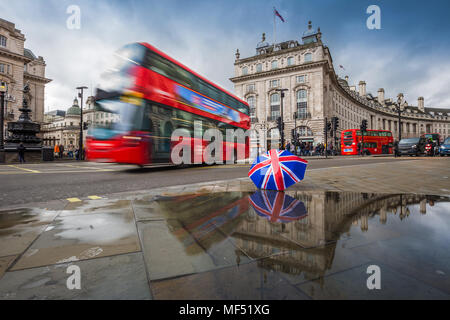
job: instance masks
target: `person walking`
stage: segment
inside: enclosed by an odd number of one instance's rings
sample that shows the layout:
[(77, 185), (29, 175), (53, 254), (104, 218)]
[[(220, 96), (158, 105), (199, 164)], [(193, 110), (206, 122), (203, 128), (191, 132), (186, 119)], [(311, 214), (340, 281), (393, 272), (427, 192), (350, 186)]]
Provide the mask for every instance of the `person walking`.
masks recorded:
[(62, 159), (64, 155), (64, 147), (61, 143), (59, 150), (60, 148), (60, 158)]
[(20, 163), (25, 163), (25, 152), (26, 148), (24, 147), (23, 143), (19, 143), (21, 144), (18, 147), (18, 154)]
[(55, 144), (54, 151), (55, 157), (59, 157), (59, 151), (60, 153), (59, 146), (58, 144), (57, 144)]
[(291, 145), (289, 141), (288, 141), (286, 145), (285, 150), (290, 151)]
[(72, 159), (73, 159), (73, 156), (74, 148), (73, 144), (70, 144), (68, 148), (68, 157)]

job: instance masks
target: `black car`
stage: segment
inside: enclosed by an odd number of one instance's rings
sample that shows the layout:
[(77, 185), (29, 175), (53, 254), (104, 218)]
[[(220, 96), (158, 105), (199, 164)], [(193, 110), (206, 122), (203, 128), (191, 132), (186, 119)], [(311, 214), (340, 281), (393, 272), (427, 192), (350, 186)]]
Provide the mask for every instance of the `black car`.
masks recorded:
[(425, 146), (427, 142), (425, 138), (421, 137), (422, 138), (411, 138), (403, 139), (399, 142), (398, 147), (399, 156), (404, 155), (410, 155), (410, 156), (414, 155), (418, 156), (422, 154), (424, 154)]
[(444, 156), (445, 155), (450, 156), (450, 137), (448, 137), (439, 148), (439, 152), (440, 156)]

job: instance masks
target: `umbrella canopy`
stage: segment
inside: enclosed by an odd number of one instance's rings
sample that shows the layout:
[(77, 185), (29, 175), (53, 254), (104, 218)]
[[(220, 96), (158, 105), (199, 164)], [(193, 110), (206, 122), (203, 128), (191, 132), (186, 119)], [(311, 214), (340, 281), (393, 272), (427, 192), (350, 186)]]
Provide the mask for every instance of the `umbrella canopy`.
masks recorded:
[(268, 190), (260, 190), (250, 196), (250, 202), (258, 215), (267, 219), (271, 222), (278, 222), (287, 223), (293, 221), (299, 220), (307, 216), (307, 211), (303, 202), (293, 198), (287, 195), (283, 192), (272, 191)]
[(279, 151), (273, 149), (264, 154), (258, 156), (255, 160), (248, 174), (248, 175), (257, 187), (261, 189), (276, 190), (281, 191), (298, 182), (303, 180), (308, 161), (294, 155), (286, 150)]

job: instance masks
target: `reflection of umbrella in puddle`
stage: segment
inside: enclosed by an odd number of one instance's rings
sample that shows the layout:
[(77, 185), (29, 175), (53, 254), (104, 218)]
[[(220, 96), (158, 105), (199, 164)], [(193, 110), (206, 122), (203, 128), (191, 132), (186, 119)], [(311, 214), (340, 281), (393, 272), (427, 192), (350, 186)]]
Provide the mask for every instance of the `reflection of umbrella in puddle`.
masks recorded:
[(299, 220), (307, 216), (307, 211), (303, 202), (293, 198), (287, 195), (283, 192), (272, 191), (268, 190), (259, 190), (250, 196), (249, 200), (258, 215), (267, 219), (271, 222), (278, 222), (287, 223), (292, 221)]

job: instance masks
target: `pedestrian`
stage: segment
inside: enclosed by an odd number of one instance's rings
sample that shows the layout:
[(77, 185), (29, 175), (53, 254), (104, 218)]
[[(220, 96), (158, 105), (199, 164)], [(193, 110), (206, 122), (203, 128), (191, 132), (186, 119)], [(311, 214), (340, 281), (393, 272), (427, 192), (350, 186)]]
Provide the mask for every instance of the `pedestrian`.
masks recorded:
[(73, 159), (74, 148), (73, 144), (70, 144), (68, 148), (68, 154), (69, 158)]
[(54, 152), (55, 157), (59, 157), (59, 146), (60, 145), (56, 144), (55, 143)]
[(357, 152), (359, 156), (361, 153), (361, 142), (358, 142), (357, 147)]
[(23, 143), (19, 143), (21, 144), (18, 147), (18, 154), (20, 163), (25, 163), (25, 152), (26, 148), (24, 147)]
[(288, 141), (285, 147), (285, 151), (286, 150), (290, 151), (291, 146), (289, 141)]
[(399, 154), (399, 150), (398, 141), (395, 141), (394, 144), (394, 155), (396, 158)]
[(61, 143), (59, 150), (60, 148), (60, 158), (62, 159), (64, 155), (64, 147)]

